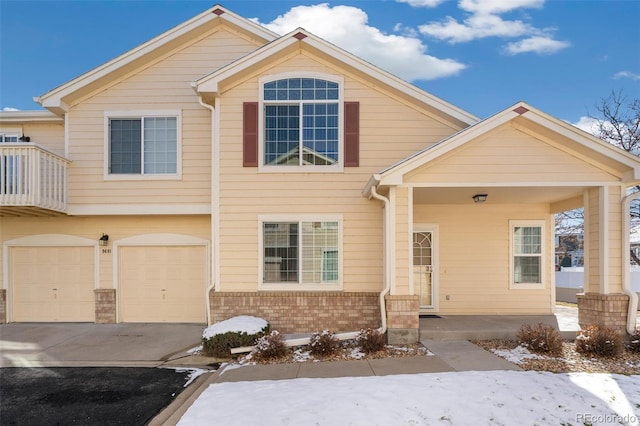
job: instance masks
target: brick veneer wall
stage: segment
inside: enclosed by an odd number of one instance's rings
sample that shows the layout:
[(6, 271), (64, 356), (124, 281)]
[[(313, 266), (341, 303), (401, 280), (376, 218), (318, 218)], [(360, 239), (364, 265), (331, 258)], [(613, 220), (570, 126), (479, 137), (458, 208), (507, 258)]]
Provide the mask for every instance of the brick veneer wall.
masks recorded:
[(386, 302), (387, 316), (387, 325), (389, 329), (419, 329), (419, 299), (417, 295), (387, 295), (385, 298)]
[(98, 324), (111, 324), (116, 323), (116, 289), (94, 289), (95, 301), (95, 322)]
[(0, 289), (0, 324), (5, 324), (7, 321), (6, 298), (6, 289)]
[(592, 324), (605, 325), (619, 330), (626, 334), (626, 325), (629, 297), (624, 294), (609, 294), (587, 293), (577, 295), (578, 304), (579, 324), (582, 327)]
[(212, 292), (210, 294), (212, 322), (216, 322), (240, 315), (250, 315), (263, 318), (269, 322), (272, 328), (283, 333), (308, 333), (327, 329), (334, 332), (356, 331), (365, 328), (380, 328), (380, 317), (379, 294), (375, 292), (238, 292)]

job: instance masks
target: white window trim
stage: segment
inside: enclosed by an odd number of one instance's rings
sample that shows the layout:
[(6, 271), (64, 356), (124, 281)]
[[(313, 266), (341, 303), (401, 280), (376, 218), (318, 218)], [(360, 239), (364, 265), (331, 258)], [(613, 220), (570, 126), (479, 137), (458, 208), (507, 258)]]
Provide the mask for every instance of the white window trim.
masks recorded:
[[(104, 155), (103, 174), (104, 180), (111, 181), (152, 180), (182, 180), (182, 110), (126, 110), (124, 111), (104, 111)], [(176, 117), (177, 138), (176, 139), (176, 173), (170, 174), (110, 174), (109, 170), (110, 148), (110, 137), (109, 124), (111, 119), (140, 119), (144, 117)]]
[[(548, 273), (546, 269), (547, 247), (547, 223), (543, 220), (509, 220), (509, 289), (542, 289), (546, 288), (546, 284)], [(541, 227), (541, 252), (540, 256), (541, 260), (541, 283), (514, 283), (515, 261), (513, 237), (514, 227)]]
[[(296, 215), (286, 214), (281, 215), (277, 214), (275, 215), (259, 215), (258, 218), (258, 290), (267, 291), (339, 291), (343, 289), (343, 261), (344, 255), (343, 232), (343, 220), (342, 215), (322, 215), (304, 214)], [(310, 284), (285, 282), (287, 283), (264, 283), (264, 251), (263, 224), (273, 222), (314, 222), (330, 221), (334, 221), (338, 222), (338, 246), (330, 248), (338, 251), (338, 280), (334, 282), (314, 283)]]
[[(344, 78), (337, 75), (313, 72), (286, 72), (278, 74), (261, 76), (258, 84), (259, 95), (258, 140), (258, 154), (259, 158), (258, 167), (258, 173), (311, 173), (344, 172)], [(264, 165), (264, 145), (265, 141), (264, 116), (265, 105), (264, 94), (264, 84), (276, 80), (287, 79), (289, 78), (312, 78), (325, 80), (338, 83), (339, 87), (338, 112), (339, 116), (338, 131), (339, 161), (333, 165), (286, 166)], [(279, 101), (283, 103), (288, 103), (285, 101)], [(267, 101), (268, 104), (273, 101)]]

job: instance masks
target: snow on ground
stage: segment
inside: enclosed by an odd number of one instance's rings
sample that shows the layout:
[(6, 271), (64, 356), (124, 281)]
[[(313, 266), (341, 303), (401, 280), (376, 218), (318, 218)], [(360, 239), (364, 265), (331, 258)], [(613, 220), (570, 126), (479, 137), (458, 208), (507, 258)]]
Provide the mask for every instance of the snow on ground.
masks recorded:
[(481, 371), (459, 372), (369, 377), (239, 382), (211, 384), (187, 411), (179, 422), (181, 426), (210, 424), (223, 425), (428, 425), (440, 424), (461, 425), (493, 425), (534, 424), (538, 425), (583, 424), (601, 425), (606, 424), (640, 425), (640, 376), (579, 373), (562, 374), (528, 371)]
[(250, 335), (252, 334), (256, 334), (264, 329), (269, 324), (264, 319), (252, 316), (237, 316), (224, 321), (218, 322), (206, 328), (203, 332), (203, 338), (210, 338), (218, 334), (223, 334), (229, 332), (244, 332)]
[(550, 358), (530, 352), (525, 346), (520, 345), (514, 349), (493, 349), (490, 351), (508, 361), (519, 365), (528, 359), (543, 359)]

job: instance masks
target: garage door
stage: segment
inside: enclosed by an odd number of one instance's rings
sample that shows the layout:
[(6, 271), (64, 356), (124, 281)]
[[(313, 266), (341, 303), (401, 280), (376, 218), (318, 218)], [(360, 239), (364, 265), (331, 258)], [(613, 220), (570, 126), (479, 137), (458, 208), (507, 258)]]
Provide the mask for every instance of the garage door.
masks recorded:
[(201, 323), (206, 322), (205, 296), (206, 292), (206, 248), (202, 246), (137, 246), (119, 248), (121, 305), (120, 314), (122, 322), (178, 322)]
[(95, 268), (94, 247), (12, 247), (10, 252), (11, 268), (10, 272), (13, 295), (13, 321), (20, 322), (95, 322), (94, 302)]

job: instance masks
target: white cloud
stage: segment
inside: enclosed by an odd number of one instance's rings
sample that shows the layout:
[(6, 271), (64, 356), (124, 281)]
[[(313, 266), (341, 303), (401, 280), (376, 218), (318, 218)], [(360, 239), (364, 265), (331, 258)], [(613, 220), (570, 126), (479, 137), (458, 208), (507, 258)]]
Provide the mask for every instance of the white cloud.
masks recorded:
[(541, 54), (552, 54), (557, 52), (570, 46), (570, 43), (562, 41), (554, 40), (548, 37), (540, 36), (535, 36), (529, 38), (507, 44), (505, 50), (508, 54), (513, 55), (530, 52)]
[(406, 3), (414, 7), (435, 7), (444, 2), (446, 0), (396, 0), (397, 2), (402, 3)]
[(598, 136), (598, 120), (591, 117), (583, 116), (576, 122), (569, 122), (570, 124), (583, 130), (593, 135)]
[(1, 110), (4, 112), (20, 111), (19, 109), (11, 107), (5, 107)]
[(442, 59), (426, 54), (427, 48), (418, 37), (385, 34), (377, 28), (368, 25), (368, 16), (363, 10), (349, 6), (339, 6), (331, 7), (325, 3), (311, 6), (298, 6), (291, 9), (271, 22), (263, 25), (276, 33), (285, 34), (301, 27), (342, 48), (406, 80), (429, 80), (454, 75), (466, 68), (464, 64), (452, 59)]
[(525, 8), (541, 8), (546, 0), (459, 0), (458, 8), (467, 13), (467, 17), (462, 22), (450, 16), (439, 22), (430, 22), (418, 27), (421, 33), (454, 44), (490, 37), (510, 38), (529, 37), (519, 41), (509, 44), (503, 48), (509, 54), (513, 55), (521, 53), (530, 52), (541, 54), (549, 54), (557, 52), (569, 46), (568, 42), (554, 40), (551, 35), (552, 29), (541, 29), (521, 20), (512, 20), (504, 19), (499, 15)]
[(545, 0), (460, 0), (459, 4), (459, 8), (466, 11), (478, 14), (497, 14), (509, 12), (521, 8), (541, 8), (544, 4)]
[(531, 33), (536, 31), (536, 29), (521, 21), (506, 21), (495, 15), (478, 14), (472, 16), (460, 23), (452, 17), (447, 17), (445, 21), (431, 23), (419, 26), (419, 30), (421, 33), (454, 43), (467, 42), (476, 39), (495, 36), (500, 37), (515, 37)]
[(617, 72), (613, 77), (614, 79), (629, 78), (633, 80), (640, 80), (640, 74), (638, 74), (628, 71), (620, 71), (622, 72)]

